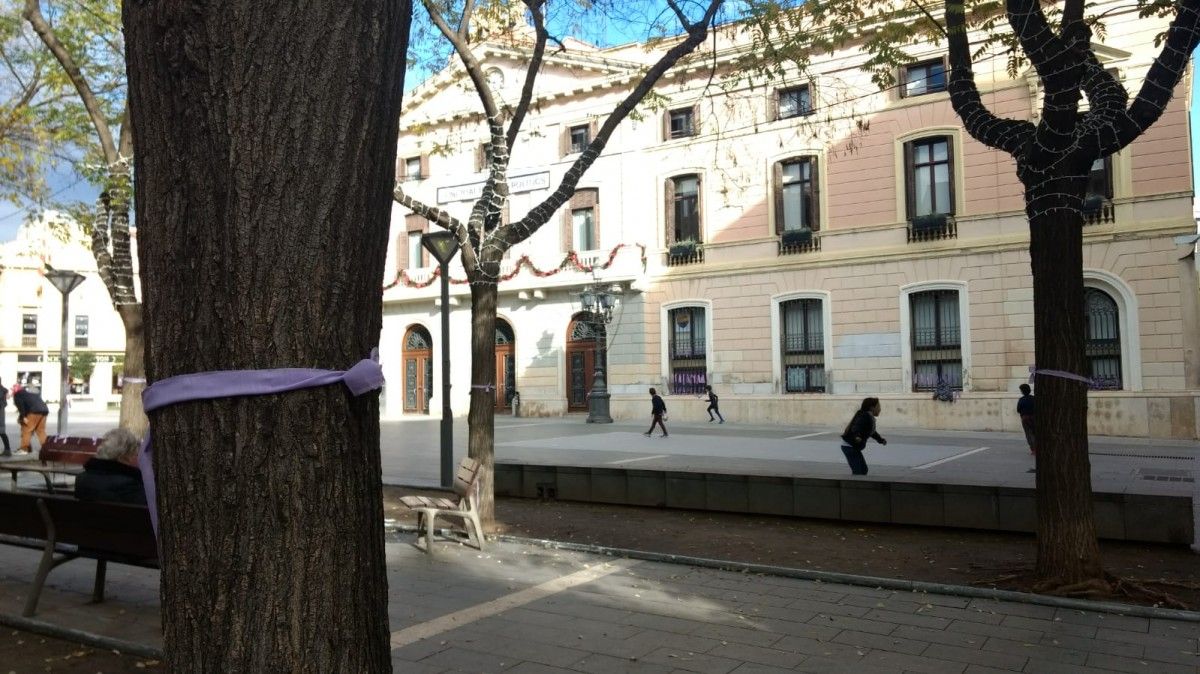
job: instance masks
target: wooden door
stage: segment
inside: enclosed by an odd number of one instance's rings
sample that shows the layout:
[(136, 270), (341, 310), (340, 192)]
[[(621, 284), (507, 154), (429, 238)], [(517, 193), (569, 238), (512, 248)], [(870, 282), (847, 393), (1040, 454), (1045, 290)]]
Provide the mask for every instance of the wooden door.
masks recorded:
[[(588, 407), (588, 395), (593, 387), (595, 367), (595, 352), (597, 340), (602, 338), (603, 331), (598, 335), (589, 315), (585, 313), (575, 316), (569, 327), (566, 355), (566, 387), (569, 411), (586, 411)], [(599, 330), (603, 330), (602, 322)]]
[(403, 354), (404, 370), (404, 402), (403, 409), (405, 413), (422, 414), (429, 414), (429, 402), (432, 395), (433, 379), (433, 365), (431, 341), (428, 331), (419, 326), (414, 326), (408, 330), (404, 342)]
[(495, 338), (495, 379), (496, 385), (494, 406), (496, 410), (507, 410), (511, 408), (512, 400), (516, 391), (515, 352), (515, 337), (511, 326), (503, 319), (496, 320)]

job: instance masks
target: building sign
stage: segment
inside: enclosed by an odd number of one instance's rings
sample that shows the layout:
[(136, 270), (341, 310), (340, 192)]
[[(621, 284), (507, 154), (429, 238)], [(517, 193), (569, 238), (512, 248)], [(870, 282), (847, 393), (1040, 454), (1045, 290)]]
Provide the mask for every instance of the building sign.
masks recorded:
[[(459, 201), (477, 200), (482, 194), (486, 181), (479, 182), (462, 185), (438, 188), (437, 193), (437, 203), (442, 204)], [(509, 177), (508, 182), (510, 194), (546, 189), (550, 187), (550, 177), (549, 172), (535, 173)]]

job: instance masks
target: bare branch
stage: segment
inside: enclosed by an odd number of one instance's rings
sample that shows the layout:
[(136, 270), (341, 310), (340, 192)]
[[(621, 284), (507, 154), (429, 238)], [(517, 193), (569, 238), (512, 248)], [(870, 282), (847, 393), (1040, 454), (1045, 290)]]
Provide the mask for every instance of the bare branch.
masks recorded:
[(25, 0), (24, 17), (31, 25), (39, 37), (59, 62), (75, 87), (96, 130), (106, 162), (112, 164), (118, 161), (119, 155), (113, 141), (112, 134), (101, 110), (99, 102), (74, 59), (59, 40), (41, 12), (39, 0)]
[(949, 89), (952, 106), (973, 138), (984, 144), (1015, 156), (1020, 152), (1034, 132), (1034, 126), (1028, 122), (999, 118), (985, 107), (975, 83), (963, 0), (948, 0), (945, 7), (950, 63), (951, 67)]
[(128, 99), (126, 99), (122, 116), (119, 139), (118, 150), (121, 158), (128, 158), (132, 157), (134, 149), (133, 144), (133, 131), (130, 122), (130, 115)]
[(393, 192), (394, 200), (428, 221), (454, 233), (459, 242), (464, 268), (469, 270), (477, 266), (477, 257), (470, 241), (468, 228), (464, 223), (440, 208), (431, 206), (413, 198), (405, 193), (402, 186), (397, 184)]
[(457, 31), (458, 36), (465, 41), (469, 39), (469, 35), (470, 23), (474, 13), (475, 5), (474, 0), (466, 0)]
[(667, 0), (667, 3), (672, 11), (674, 12), (685, 30), (690, 33), (692, 29), (692, 25), (688, 20), (686, 16), (675, 0)]
[(528, 65), (520, 99), (513, 112), (513, 116), (509, 124), (506, 141), (510, 155), (517, 136), (532, 100), (537, 75), (541, 67), (548, 35), (544, 22), (542, 11), (544, 0), (524, 0), (532, 15), (536, 37), (533, 53)]
[[(918, 0), (911, 0), (932, 25), (937, 27), (943, 37), (948, 37), (947, 29), (941, 25), (926, 7)], [(947, 23), (949, 23), (949, 19), (947, 17)], [(949, 11), (947, 7), (947, 12)]]

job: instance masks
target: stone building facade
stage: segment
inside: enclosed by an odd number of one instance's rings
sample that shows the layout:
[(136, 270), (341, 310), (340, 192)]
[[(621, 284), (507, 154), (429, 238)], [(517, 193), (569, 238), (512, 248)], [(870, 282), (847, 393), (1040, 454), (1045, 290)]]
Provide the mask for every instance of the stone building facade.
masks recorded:
[[(763, 83), (730, 77), (745, 38), (729, 27), (708, 44), (706, 57), (678, 69), (658, 87), (663, 100), (623, 122), (567, 207), (509, 256), (500, 290), (497, 406), (505, 409), (518, 390), (524, 416), (562, 415), (586, 404), (596, 333), (604, 332), (614, 417), (644, 418), (649, 385), (666, 391), (673, 418), (707, 419), (695, 394), (712, 384), (728, 419), (755, 423), (839, 425), (864, 395), (883, 397), (889, 425), (962, 430), (1018, 430), (1014, 393), (1033, 365), (1032, 285), (1022, 191), (1010, 158), (968, 137), (948, 103), (944, 46), (926, 45), (916, 62), (896, 72), (898, 84), (881, 92), (857, 67), (864, 55), (852, 49), (817, 60), (809, 71)], [(1092, 168), (1084, 238), (1090, 375), (1098, 384), (1090, 396), (1090, 424), (1096, 434), (1200, 438), (1200, 286), (1197, 281), (1188, 122), (1189, 76), (1158, 123), (1132, 146)], [(653, 54), (638, 44), (605, 49), (576, 44), (549, 59), (532, 110), (512, 154), (513, 194), (505, 216), (520, 217), (547, 195)], [(465, 217), (482, 182), (484, 128), (463, 72), (451, 67), (410, 93), (401, 123), (397, 177), (413, 195)], [(440, 409), (438, 289), (418, 242), (428, 224), (397, 205), (384, 296), (383, 354), (389, 381), (384, 414), (395, 416)], [(1103, 62), (1135, 93), (1156, 52), (1150, 45), (1166, 23), (1120, 7), (1107, 17), (1107, 39), (1095, 49)], [(1032, 71), (1009, 77), (1002, 56), (977, 61), (975, 74), (986, 105), (1000, 115), (1034, 120), (1041, 100)], [(465, 414), (469, 384), (469, 291), (456, 283), (451, 303), (452, 407)], [(477, 49), (505, 101), (520, 92), (524, 50), (499, 39)], [(612, 323), (601, 329), (582, 315), (577, 293), (595, 281), (619, 292)], [(953, 402), (933, 399), (938, 385), (953, 392)]]

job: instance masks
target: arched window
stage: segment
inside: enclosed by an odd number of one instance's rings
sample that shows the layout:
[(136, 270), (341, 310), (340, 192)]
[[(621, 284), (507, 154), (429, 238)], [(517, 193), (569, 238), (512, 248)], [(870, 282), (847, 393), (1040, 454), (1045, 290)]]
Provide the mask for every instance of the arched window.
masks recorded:
[(408, 350), (431, 350), (431, 340), (428, 332), (420, 326), (409, 329), (404, 349)]
[(1085, 354), (1088, 364), (1090, 377), (1095, 383), (1095, 388), (1103, 390), (1118, 390), (1123, 388), (1121, 355), (1120, 318), (1117, 303), (1108, 293), (1093, 287), (1086, 287), (1084, 291), (1085, 331)]
[(499, 346), (502, 345), (511, 345), (514, 341), (514, 336), (512, 328), (507, 322), (502, 319), (496, 320), (495, 335), (495, 344)]
[(671, 309), (668, 313), (668, 353), (670, 369), (671, 394), (702, 394), (707, 381), (707, 319), (705, 307), (690, 306)]

